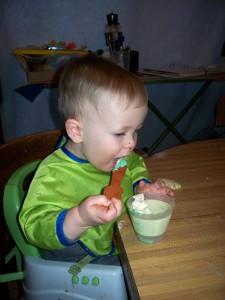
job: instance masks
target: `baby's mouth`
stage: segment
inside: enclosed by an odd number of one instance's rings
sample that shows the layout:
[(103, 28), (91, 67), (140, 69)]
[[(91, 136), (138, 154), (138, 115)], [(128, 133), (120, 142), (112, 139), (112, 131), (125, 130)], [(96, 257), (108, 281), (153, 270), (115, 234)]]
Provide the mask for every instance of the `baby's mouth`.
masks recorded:
[(113, 160), (114, 162), (114, 164), (113, 171), (118, 170), (118, 169), (123, 167), (127, 165), (127, 163), (125, 159), (125, 157), (120, 157), (118, 158), (117, 158)]
[(115, 158), (114, 160), (113, 158), (113, 166), (115, 167), (117, 163), (119, 160), (119, 158)]
[(124, 160), (124, 157), (116, 157), (118, 158), (114, 158), (113, 160), (115, 164), (119, 163), (119, 160), (120, 162), (123, 158)]

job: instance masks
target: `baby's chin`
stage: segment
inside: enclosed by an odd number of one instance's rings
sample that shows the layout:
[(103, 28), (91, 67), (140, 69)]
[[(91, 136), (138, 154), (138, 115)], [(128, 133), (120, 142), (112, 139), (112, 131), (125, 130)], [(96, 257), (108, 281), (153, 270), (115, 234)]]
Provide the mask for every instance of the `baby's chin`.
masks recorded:
[(102, 171), (107, 172), (112, 172), (113, 171), (115, 166), (109, 166), (111, 167), (107, 167), (103, 169), (102, 170)]
[(108, 173), (113, 171), (114, 167), (114, 165), (104, 165), (106, 166), (95, 165), (93, 164), (94, 167), (100, 171)]

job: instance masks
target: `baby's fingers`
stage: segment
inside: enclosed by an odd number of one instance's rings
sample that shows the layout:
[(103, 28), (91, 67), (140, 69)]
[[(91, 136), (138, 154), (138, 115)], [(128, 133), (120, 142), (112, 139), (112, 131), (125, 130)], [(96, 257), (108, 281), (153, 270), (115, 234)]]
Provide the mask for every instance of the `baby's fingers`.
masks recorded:
[(110, 206), (99, 206), (98, 209), (98, 217), (103, 223), (107, 223), (113, 220), (117, 217), (118, 213), (116, 206), (111, 202), (109, 205)]
[(165, 187), (161, 188), (160, 187), (159, 191), (161, 194), (165, 194), (170, 196), (173, 197), (174, 196), (174, 192), (169, 188)]
[(113, 197), (111, 200), (117, 211), (117, 217), (121, 215), (120, 214), (122, 213), (122, 201), (118, 199)]

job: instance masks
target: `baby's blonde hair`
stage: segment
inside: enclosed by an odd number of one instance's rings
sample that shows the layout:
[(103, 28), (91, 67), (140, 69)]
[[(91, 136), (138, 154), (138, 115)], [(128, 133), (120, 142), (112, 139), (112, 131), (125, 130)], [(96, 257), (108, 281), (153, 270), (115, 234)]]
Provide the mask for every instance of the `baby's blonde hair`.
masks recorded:
[(92, 54), (89, 54), (72, 61), (65, 67), (61, 75), (59, 86), (59, 111), (64, 119), (83, 117), (86, 111), (94, 108), (98, 111), (98, 106), (101, 101), (114, 101), (117, 99), (126, 108), (135, 103), (137, 107), (147, 105), (147, 92), (144, 85), (137, 76), (128, 71), (105, 59), (96, 56)]

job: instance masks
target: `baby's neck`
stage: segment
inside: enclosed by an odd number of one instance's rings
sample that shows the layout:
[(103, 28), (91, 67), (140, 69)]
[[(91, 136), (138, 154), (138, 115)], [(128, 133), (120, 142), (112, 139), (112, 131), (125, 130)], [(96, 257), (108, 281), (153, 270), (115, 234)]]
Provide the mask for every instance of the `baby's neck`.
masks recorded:
[(80, 148), (80, 144), (77, 144), (70, 140), (69, 139), (65, 146), (66, 149), (70, 152), (77, 156), (78, 158), (86, 160), (86, 159), (83, 155)]

